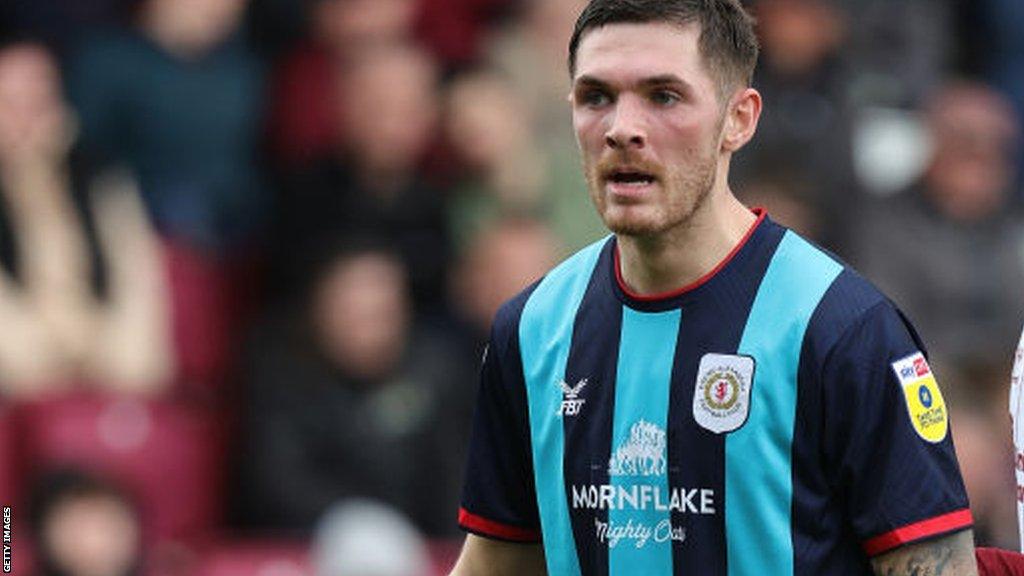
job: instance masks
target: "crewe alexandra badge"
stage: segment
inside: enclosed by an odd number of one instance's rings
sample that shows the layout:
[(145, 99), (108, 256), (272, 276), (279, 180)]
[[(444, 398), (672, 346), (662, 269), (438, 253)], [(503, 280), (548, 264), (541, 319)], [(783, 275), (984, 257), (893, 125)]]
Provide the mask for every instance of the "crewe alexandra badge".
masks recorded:
[(693, 413), (695, 421), (706, 429), (719, 434), (733, 431), (739, 428), (746, 422), (750, 406), (750, 395), (753, 382), (755, 362), (753, 358), (749, 356), (708, 353), (702, 357), (699, 366), (693, 402)]

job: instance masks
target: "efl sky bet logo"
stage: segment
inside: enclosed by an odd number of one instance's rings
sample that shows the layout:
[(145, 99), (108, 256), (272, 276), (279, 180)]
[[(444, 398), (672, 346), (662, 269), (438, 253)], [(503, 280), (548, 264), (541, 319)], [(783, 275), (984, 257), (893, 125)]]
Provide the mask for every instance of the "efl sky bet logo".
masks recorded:
[(946, 438), (948, 431), (948, 413), (942, 394), (926, 360), (920, 351), (894, 362), (891, 365), (903, 390), (910, 420), (913, 428), (922, 439), (932, 443), (938, 443)]
[(919, 357), (914, 359), (913, 363), (915, 374), (919, 377), (928, 374), (930, 370), (924, 356)]

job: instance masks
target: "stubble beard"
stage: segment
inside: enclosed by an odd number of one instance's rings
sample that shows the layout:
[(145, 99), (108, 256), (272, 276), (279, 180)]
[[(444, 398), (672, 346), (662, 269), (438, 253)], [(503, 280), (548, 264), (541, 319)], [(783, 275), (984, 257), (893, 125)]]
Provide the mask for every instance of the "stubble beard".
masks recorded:
[(645, 216), (617, 213), (616, 207), (609, 207), (597, 166), (584, 167), (591, 199), (604, 223), (614, 234), (639, 238), (659, 236), (673, 230), (685, 228), (692, 218), (706, 203), (714, 187), (717, 170), (717, 155), (712, 149), (699, 157), (685, 172), (676, 167), (667, 167), (657, 180), (661, 198), (657, 204), (643, 207), (647, 212), (653, 209), (654, 213)]

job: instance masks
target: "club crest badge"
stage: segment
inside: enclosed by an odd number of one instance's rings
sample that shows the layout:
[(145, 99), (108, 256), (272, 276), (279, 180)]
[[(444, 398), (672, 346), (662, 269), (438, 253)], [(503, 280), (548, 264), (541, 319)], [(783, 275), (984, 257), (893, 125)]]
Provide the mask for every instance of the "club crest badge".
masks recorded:
[(693, 401), (693, 414), (696, 422), (706, 429), (719, 434), (730, 432), (739, 428), (746, 422), (750, 406), (750, 397), (754, 374), (755, 362), (750, 356), (709, 353), (702, 357), (699, 365)]
[(916, 353), (892, 363), (892, 367), (902, 388), (912, 426), (921, 438), (933, 444), (944, 440), (948, 432), (948, 412), (943, 397), (933, 374), (922, 352)]

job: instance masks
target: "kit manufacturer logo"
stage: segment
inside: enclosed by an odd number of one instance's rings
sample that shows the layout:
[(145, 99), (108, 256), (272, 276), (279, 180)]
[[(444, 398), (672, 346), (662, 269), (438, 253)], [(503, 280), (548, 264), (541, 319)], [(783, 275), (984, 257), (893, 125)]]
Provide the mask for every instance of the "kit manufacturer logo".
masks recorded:
[(586, 401), (584, 398), (579, 398), (581, 391), (587, 386), (589, 381), (586, 377), (577, 382), (574, 386), (571, 386), (564, 381), (560, 381), (560, 385), (563, 395), (563, 399), (556, 413), (560, 416), (575, 416), (579, 414)]

